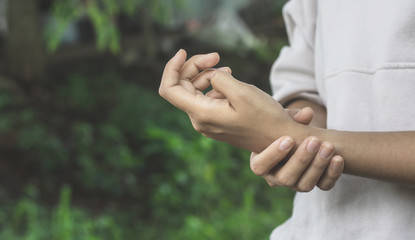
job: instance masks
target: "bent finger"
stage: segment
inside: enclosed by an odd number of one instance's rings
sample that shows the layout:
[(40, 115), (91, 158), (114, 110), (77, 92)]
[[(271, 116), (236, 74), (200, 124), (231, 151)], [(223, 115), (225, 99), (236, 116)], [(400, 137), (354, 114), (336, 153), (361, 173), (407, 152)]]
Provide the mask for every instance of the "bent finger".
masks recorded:
[(294, 145), (294, 140), (290, 137), (281, 137), (268, 146), (265, 150), (258, 154), (251, 154), (250, 163), (251, 170), (258, 176), (263, 176), (268, 173), (272, 169), (283, 159), (284, 159)]
[(228, 67), (222, 67), (217, 69), (209, 68), (211, 69), (206, 69), (200, 73), (195, 76), (191, 81), (193, 85), (197, 90), (202, 91), (206, 90), (211, 84), (210, 80), (207, 76), (213, 72), (211, 71), (222, 71), (226, 72), (230, 74), (232, 73), (231, 69)]
[(328, 167), (331, 159), (334, 152), (334, 145), (328, 142), (324, 142), (321, 146), (319, 152), (315, 156), (312, 162), (302, 175), (298, 181), (296, 187), (299, 191), (304, 192), (309, 192), (315, 187), (317, 183)]
[(186, 58), (186, 52), (181, 48), (176, 54), (166, 65), (163, 73), (160, 85), (159, 92), (160, 95), (172, 104), (184, 111), (188, 111), (194, 108), (195, 100), (195, 94), (191, 92), (182, 85), (180, 83), (180, 70), (184, 63)]
[(212, 90), (206, 93), (206, 96), (211, 98), (220, 99), (225, 99), (226, 97), (222, 94), (212, 89)]
[(239, 103), (238, 99), (239, 100), (244, 98), (246, 93), (249, 92), (251, 85), (235, 79), (232, 75), (225, 71), (215, 71), (210, 74), (206, 74), (207, 79), (210, 81), (212, 87), (215, 91), (219, 92), (225, 96), (229, 100), (231, 104), (235, 107), (234, 103), (235, 104), (239, 104), (245, 106), (245, 103)]
[(312, 121), (314, 115), (314, 111), (309, 107), (305, 107), (301, 109), (285, 109), (286, 113), (294, 120), (299, 123), (301, 123), (307, 125)]
[(220, 57), (218, 53), (214, 52), (214, 53), (205, 54), (201, 54), (193, 56), (187, 61), (184, 64), (181, 69), (180, 74), (180, 79), (185, 80), (190, 80), (194, 78), (201, 71), (211, 68), (216, 65), (219, 61)]
[(340, 177), (343, 171), (344, 167), (344, 160), (341, 156), (337, 155), (332, 158), (332, 159), (329, 166), (324, 174), (320, 179), (317, 185), (321, 190), (327, 191), (331, 189), (335, 186), (335, 184)]
[(310, 137), (305, 139), (290, 158), (275, 175), (275, 179), (278, 185), (287, 187), (291, 187), (295, 186), (297, 182), (300, 178), (303, 173), (308, 167), (313, 160), (315, 155), (318, 150), (320, 146), (320, 141), (315, 137)]
[(186, 58), (186, 51), (182, 49), (180, 49), (175, 55), (175, 56), (168, 61), (164, 69), (162, 77), (160, 86), (160, 90), (168, 89), (168, 88), (179, 84), (180, 82), (180, 71), (185, 62)]

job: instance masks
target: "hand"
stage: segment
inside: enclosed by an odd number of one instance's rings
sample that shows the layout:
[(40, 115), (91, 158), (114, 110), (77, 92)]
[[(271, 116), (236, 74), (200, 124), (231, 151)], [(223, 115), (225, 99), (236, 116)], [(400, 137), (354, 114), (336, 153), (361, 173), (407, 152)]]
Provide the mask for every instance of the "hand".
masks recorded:
[[(254, 86), (236, 80), (229, 72), (209, 69), (219, 62), (219, 54), (197, 55), (186, 61), (186, 54), (185, 50), (180, 50), (167, 64), (164, 71), (159, 91), (160, 95), (174, 105), (188, 114), (195, 129), (206, 136), (229, 143), (238, 147), (253, 151), (260, 152), (272, 143), (274, 139), (287, 134), (296, 134), (296, 124), (284, 110), (272, 97)], [(202, 92), (212, 85), (212, 90), (206, 94)]]
[[(293, 155), (289, 154), (294, 145), (293, 140), (289, 137), (282, 137), (273, 142), (269, 147), (259, 154), (252, 153), (250, 160), (251, 169), (255, 174), (263, 177), (271, 187), (283, 186), (292, 188), (294, 190), (302, 192), (307, 192), (312, 190), (316, 186), (323, 190), (329, 190), (333, 188), (336, 182), (343, 172), (344, 165), (344, 161), (342, 157), (337, 155), (333, 157), (334, 151), (333, 143), (325, 142), (321, 143), (319, 139), (315, 137), (306, 138)], [(306, 107), (301, 110), (293, 109), (286, 110), (291, 117), (296, 121), (303, 124), (308, 124), (312, 121), (313, 115), (313, 109)]]

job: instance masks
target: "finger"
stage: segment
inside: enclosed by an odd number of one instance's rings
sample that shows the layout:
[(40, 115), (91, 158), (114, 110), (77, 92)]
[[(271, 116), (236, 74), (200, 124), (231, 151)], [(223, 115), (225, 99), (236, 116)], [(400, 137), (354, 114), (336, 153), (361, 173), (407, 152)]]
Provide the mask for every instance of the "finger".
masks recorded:
[(334, 153), (334, 145), (328, 142), (324, 142), (321, 146), (319, 152), (315, 156), (312, 162), (297, 182), (296, 187), (299, 191), (304, 192), (309, 192), (315, 187), (317, 183), (328, 167), (331, 159)]
[(215, 52), (215, 53), (204, 54), (196, 55), (192, 57), (187, 61), (185, 63), (182, 67), (180, 73), (180, 79), (185, 80), (190, 80), (194, 78), (200, 71), (211, 68), (217, 64), (219, 62), (220, 58), (219, 54)]
[(286, 111), (291, 118), (297, 122), (300, 123), (307, 125), (312, 121), (314, 115), (314, 111), (309, 107), (305, 107), (301, 109), (286, 109)]
[(206, 93), (206, 96), (211, 98), (220, 99), (226, 99), (226, 97), (222, 94), (212, 89), (212, 90)]
[(322, 177), (320, 179), (317, 186), (321, 189), (325, 191), (327, 191), (331, 189), (335, 186), (335, 184), (341, 175), (343, 171), (344, 167), (344, 160), (341, 156), (337, 155), (332, 158), (332, 159), (329, 166)]
[(294, 144), (294, 140), (290, 137), (281, 137), (268, 146), (265, 150), (258, 154), (252, 153), (250, 160), (250, 165), (251, 169), (255, 174), (259, 176), (263, 176), (269, 172), (273, 168), (289, 153)]
[(180, 80), (179, 75), (180, 77), (180, 70), (184, 64), (186, 59), (186, 51), (182, 49), (180, 49), (175, 55), (173, 58), (168, 61), (164, 69), (162, 77), (161, 86), (162, 89), (168, 89), (168, 88), (179, 84)]
[(216, 91), (224, 95), (235, 108), (234, 104), (240, 104), (245, 107), (246, 103), (238, 100), (246, 99), (246, 94), (251, 93), (250, 90), (251, 85), (247, 84), (236, 79), (230, 74), (224, 71), (214, 71), (210, 74), (205, 75), (211, 83), (212, 88)]
[(231, 69), (228, 67), (220, 67), (222, 68), (215, 69), (209, 68), (211, 69), (207, 69), (200, 73), (195, 76), (191, 81), (195, 88), (200, 91), (204, 91), (206, 89), (211, 85), (210, 81), (211, 80), (206, 77), (207, 75), (212, 73), (212, 71), (222, 71), (226, 72), (230, 74), (232, 73)]
[(280, 186), (291, 187), (295, 186), (300, 177), (310, 164), (314, 158), (314, 157), (320, 146), (320, 141), (315, 137), (310, 137), (303, 141), (296, 151), (286, 163), (277, 171), (273, 175), (275, 183)]
[(308, 125), (312, 120), (314, 115), (314, 111), (309, 107), (304, 107), (295, 115), (294, 115), (293, 119), (297, 122), (302, 123)]
[(179, 73), (181, 68), (186, 60), (186, 53), (182, 48), (176, 54), (166, 65), (163, 74), (159, 90), (159, 94), (168, 101), (183, 111), (187, 111), (195, 107), (195, 95), (180, 84)]
[(216, 69), (219, 71), (223, 71), (226, 72), (230, 74), (232, 74), (232, 71), (230, 67), (221, 67)]
[(293, 120), (294, 118), (294, 116), (299, 113), (302, 109), (285, 109), (285, 111)]

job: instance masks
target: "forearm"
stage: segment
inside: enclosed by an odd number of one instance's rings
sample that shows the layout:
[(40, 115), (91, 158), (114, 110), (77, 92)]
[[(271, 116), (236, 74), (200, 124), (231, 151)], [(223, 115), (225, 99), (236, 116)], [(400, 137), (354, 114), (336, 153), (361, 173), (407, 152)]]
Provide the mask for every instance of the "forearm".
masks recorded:
[[(344, 172), (353, 175), (400, 183), (408, 185), (415, 186), (415, 131), (401, 132), (349, 132), (332, 130), (328, 130), (309, 127), (304, 131), (310, 131), (306, 134), (316, 136), (324, 141), (328, 141), (334, 144), (336, 150), (336, 154), (343, 156), (345, 160), (345, 168)], [(302, 135), (298, 135), (300, 142), (303, 137)]]
[(313, 128), (312, 131), (303, 129), (300, 131), (296, 131), (297, 141), (299, 143), (308, 135), (314, 135), (325, 141), (328, 141), (334, 144), (336, 149), (336, 154), (343, 156), (345, 160), (345, 168), (344, 172), (349, 174), (406, 184), (415, 186), (415, 132), (349, 132), (329, 130), (323, 130), (326, 126), (326, 109), (322, 106), (306, 100), (298, 99), (288, 104), (285, 108), (302, 108), (307, 106), (312, 108), (314, 112), (314, 118), (310, 125), (322, 129)]

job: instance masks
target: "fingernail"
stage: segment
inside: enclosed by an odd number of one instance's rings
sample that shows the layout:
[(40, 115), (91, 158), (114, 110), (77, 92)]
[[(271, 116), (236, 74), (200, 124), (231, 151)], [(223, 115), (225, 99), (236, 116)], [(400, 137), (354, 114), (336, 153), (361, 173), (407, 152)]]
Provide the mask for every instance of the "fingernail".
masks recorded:
[(337, 172), (341, 171), (342, 166), (343, 164), (343, 162), (341, 158), (342, 157), (336, 156), (334, 158), (333, 156), (331, 167), (333, 171)]
[(296, 112), (298, 113), (295, 113), (294, 118), (296, 118), (299, 114), (300, 116), (300, 114), (302, 110), (303, 109), (301, 109)]
[(307, 151), (309, 151), (311, 153), (315, 153), (318, 149), (320, 144), (318, 140), (318, 139), (313, 137), (313, 138), (310, 139), (307, 145)]
[(293, 145), (294, 143), (292, 139), (288, 138), (284, 139), (279, 145), (279, 149), (282, 151), (286, 151), (290, 149)]
[(330, 157), (333, 153), (333, 149), (334, 150), (332, 146), (330, 145), (324, 145), (320, 153), (320, 155), (322, 158), (326, 158), (326, 159)]

